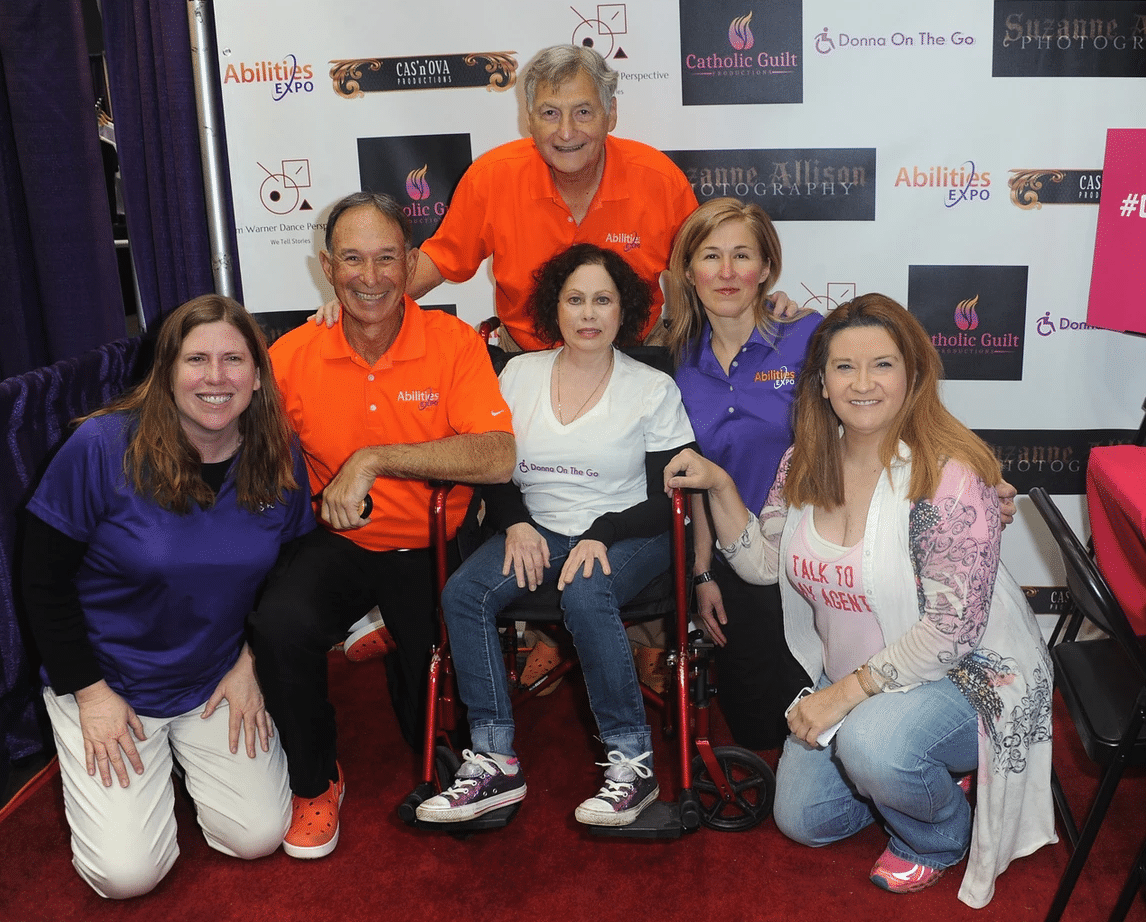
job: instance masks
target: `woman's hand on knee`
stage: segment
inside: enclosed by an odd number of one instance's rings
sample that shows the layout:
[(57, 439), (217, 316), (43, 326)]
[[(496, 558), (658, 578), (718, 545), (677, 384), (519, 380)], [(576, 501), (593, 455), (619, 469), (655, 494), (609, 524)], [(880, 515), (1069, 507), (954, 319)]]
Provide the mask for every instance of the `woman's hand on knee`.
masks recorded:
[(75, 697), (79, 710), (79, 721), (84, 743), (86, 768), (89, 775), (94, 777), (98, 773), (105, 787), (111, 787), (113, 771), (122, 788), (129, 787), (130, 778), (124, 760), (124, 755), (137, 775), (142, 775), (144, 767), (132, 737), (141, 741), (146, 739), (143, 724), (128, 702), (111, 689), (104, 680), (77, 691)]
[(505, 554), (502, 575), (507, 576), (513, 571), (519, 588), (527, 588), (532, 592), (543, 582), (545, 569), (549, 568), (549, 550), (547, 542), (533, 526), (527, 523), (518, 523), (507, 528), (505, 540)]
[(800, 739), (812, 745), (817, 745), (817, 737), (840, 721), (861, 701), (867, 697), (854, 675), (850, 674), (845, 678), (800, 699), (787, 714), (789, 730)]
[(567, 558), (558, 580), (557, 587), (561, 591), (575, 579), (579, 569), (585, 579), (592, 576), (596, 561), (600, 561), (603, 575), (611, 575), (611, 570), (607, 555), (607, 549), (605, 544), (596, 540), (581, 540), (574, 547)]
[(265, 752), (269, 750), (269, 741), (273, 734), (273, 728), (266, 712), (263, 697), (255, 675), (253, 656), (245, 643), (235, 663), (221, 680), (206, 703), (201, 718), (206, 719), (212, 715), (225, 698), (228, 703), (228, 743), (231, 753), (237, 753), (240, 731), (244, 734), (246, 754), (250, 759), (256, 756), (256, 743)]

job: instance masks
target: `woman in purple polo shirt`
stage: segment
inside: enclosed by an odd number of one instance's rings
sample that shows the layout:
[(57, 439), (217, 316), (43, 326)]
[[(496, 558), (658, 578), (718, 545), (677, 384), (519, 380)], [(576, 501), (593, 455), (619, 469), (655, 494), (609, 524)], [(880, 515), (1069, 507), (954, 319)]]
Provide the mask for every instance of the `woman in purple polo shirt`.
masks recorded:
[[(796, 377), (803, 363), (809, 339), (822, 317), (811, 310), (776, 317), (767, 298), (781, 271), (781, 247), (775, 227), (761, 207), (728, 197), (705, 202), (686, 220), (677, 235), (669, 264), (668, 301), (672, 318), (669, 344), (677, 358), (676, 380), (703, 454), (728, 471), (751, 509), (763, 506), (781, 457), (792, 441), (791, 405)], [(711, 518), (696, 496), (693, 513), (695, 541), (694, 581), (699, 617), (715, 643), (720, 705), (736, 742), (751, 749), (779, 748), (788, 733), (783, 710), (808, 679), (784, 642), (779, 589), (745, 583), (713, 548)]]
[(243, 631), (257, 591), (283, 544), (314, 527), (305, 468), (281, 407), (264, 340), (252, 317), (232, 299), (208, 294), (185, 304), (168, 317), (157, 338), (154, 367), (142, 385), (85, 419), (57, 454), (30, 502), (23, 565), (26, 608), (44, 662), (46, 706), (54, 729), (76, 870), (101, 896), (120, 899), (149, 892), (177, 859), (172, 768), (178, 761), (207, 843), (228, 855), (257, 858), (276, 850), (290, 822), (290, 795), (284, 756), (263, 705)]

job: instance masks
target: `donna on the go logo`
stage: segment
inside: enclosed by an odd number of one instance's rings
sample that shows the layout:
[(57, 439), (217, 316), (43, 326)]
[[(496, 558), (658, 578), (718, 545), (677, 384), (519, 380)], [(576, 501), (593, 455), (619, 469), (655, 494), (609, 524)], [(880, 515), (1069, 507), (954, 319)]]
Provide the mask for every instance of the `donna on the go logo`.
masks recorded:
[(293, 94), (310, 93), (314, 91), (314, 73), (312, 65), (299, 62), (295, 55), (289, 54), (280, 61), (271, 61), (267, 60), (250, 63), (240, 61), (236, 64), (228, 64), (224, 71), (223, 84), (260, 84), (269, 87), (273, 100), (277, 102)]

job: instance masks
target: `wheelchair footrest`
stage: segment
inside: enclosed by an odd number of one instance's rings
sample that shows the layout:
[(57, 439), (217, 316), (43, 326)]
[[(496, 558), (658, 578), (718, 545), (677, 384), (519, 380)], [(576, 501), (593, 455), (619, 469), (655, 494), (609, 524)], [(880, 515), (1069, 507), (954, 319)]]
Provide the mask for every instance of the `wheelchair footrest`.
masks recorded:
[(648, 806), (631, 825), (619, 826), (608, 826), (590, 825), (586, 827), (591, 834), (604, 837), (647, 838), (645, 839), (674, 839), (682, 836), (680, 809), (678, 804), (662, 801), (656, 801)]
[(467, 835), (471, 833), (503, 828), (511, 821), (518, 811), (521, 805), (521, 801), (493, 810), (471, 819), (459, 822), (433, 822), (417, 819), (413, 825), (418, 828), (455, 835)]

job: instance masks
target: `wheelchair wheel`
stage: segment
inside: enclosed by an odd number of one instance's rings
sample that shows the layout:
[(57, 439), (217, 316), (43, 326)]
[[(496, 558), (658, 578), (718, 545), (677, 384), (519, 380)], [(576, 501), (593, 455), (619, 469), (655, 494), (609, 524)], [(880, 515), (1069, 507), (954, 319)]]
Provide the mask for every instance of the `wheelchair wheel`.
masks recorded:
[(700, 799), (701, 821), (705, 827), (722, 831), (743, 831), (755, 827), (771, 813), (775, 787), (775, 775), (770, 766), (754, 752), (735, 746), (714, 747), (713, 752), (722, 771), (733, 790), (734, 796), (730, 803), (725, 803), (700, 754), (695, 757), (692, 764), (694, 787)]
[(444, 790), (451, 785), (461, 764), (460, 757), (447, 745), (437, 745), (435, 749), (435, 769), (440, 790)]

